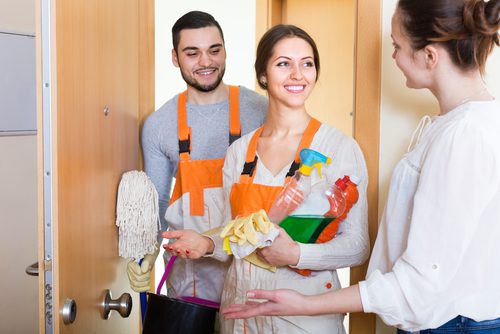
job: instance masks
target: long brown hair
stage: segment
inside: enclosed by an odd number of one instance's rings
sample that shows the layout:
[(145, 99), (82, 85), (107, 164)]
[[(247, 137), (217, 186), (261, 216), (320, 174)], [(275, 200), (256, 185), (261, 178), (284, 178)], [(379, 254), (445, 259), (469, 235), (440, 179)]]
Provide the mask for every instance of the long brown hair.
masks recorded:
[(500, 41), (498, 31), (500, 27), (500, 0), (491, 0), (487, 2), (480, 0), (398, 0), (397, 12), (404, 32), (409, 36), (414, 50), (419, 50), (432, 43), (442, 43), (449, 53), (454, 64), (463, 70), (479, 69), (483, 75), (487, 58), (495, 46), (500, 46)]

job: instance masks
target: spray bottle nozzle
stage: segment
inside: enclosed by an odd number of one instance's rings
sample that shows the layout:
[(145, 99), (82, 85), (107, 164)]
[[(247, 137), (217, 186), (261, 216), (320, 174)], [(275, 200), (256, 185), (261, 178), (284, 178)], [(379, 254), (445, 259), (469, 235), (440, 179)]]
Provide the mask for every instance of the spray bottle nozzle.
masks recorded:
[(328, 164), (331, 162), (331, 158), (324, 155), (318, 152), (308, 148), (305, 148), (300, 151), (301, 164), (298, 171), (305, 175), (310, 175), (313, 168), (316, 168), (321, 179), (322, 176), (321, 171), (321, 164)]

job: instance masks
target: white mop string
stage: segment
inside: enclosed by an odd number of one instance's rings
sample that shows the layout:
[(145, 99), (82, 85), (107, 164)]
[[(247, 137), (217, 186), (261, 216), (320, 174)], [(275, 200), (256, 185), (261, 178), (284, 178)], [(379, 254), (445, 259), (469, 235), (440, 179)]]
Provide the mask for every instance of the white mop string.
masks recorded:
[(155, 251), (155, 244), (160, 226), (158, 203), (158, 194), (153, 184), (147, 175), (141, 171), (130, 171), (123, 174), (118, 191), (116, 224), (119, 228), (119, 256), (126, 258), (133, 258), (138, 260)]

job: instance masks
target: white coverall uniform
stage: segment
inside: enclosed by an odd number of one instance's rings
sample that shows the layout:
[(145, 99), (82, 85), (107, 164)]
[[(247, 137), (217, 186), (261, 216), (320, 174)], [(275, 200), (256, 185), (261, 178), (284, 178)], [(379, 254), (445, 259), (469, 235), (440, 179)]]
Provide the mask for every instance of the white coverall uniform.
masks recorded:
[[(317, 294), (340, 288), (339, 280), (335, 269), (362, 264), (368, 256), (369, 248), (367, 225), (367, 205), (366, 198), (367, 176), (365, 163), (362, 153), (354, 140), (335, 129), (323, 124), (319, 129), (313, 139), (310, 148), (333, 158), (331, 165), (322, 169), (323, 176), (332, 182), (345, 175), (355, 175), (360, 177), (361, 181), (358, 188), (360, 194), (358, 203), (353, 207), (345, 221), (341, 222), (338, 235), (332, 240), (323, 244), (300, 244), (300, 258), (296, 268), (314, 270), (311, 276), (307, 277), (300, 275), (286, 267), (279, 267), (276, 273), (257, 267), (244, 260), (233, 259), (224, 283), (221, 303), (223, 307), (233, 303), (244, 303), (246, 299), (246, 291), (253, 289), (294, 289), (305, 294)], [(221, 320), (221, 333), (284, 333), (288, 334), (301, 333), (345, 333), (343, 325), (343, 315), (326, 315), (315, 317), (296, 316), (290, 317), (260, 317), (244, 320)], [(230, 222), (232, 214), (229, 202), (229, 196), (233, 184), (239, 180), (245, 160), (248, 145), (253, 132), (235, 142), (228, 150), (223, 171), (223, 184), (225, 199), (225, 221)], [(286, 167), (274, 177), (259, 158), (253, 183), (274, 186), (282, 186), (290, 166)], [(216, 235), (212, 236), (216, 245), (212, 257), (225, 261), (228, 255), (222, 248), (222, 239)], [(313, 183), (320, 181), (317, 176)]]

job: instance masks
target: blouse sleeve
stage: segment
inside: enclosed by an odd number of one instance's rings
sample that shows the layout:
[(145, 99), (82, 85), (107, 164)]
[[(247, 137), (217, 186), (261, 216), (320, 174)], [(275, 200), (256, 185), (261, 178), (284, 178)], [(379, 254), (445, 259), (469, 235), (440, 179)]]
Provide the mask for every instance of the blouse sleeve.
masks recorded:
[(445, 129), (436, 136), (423, 157), (422, 166), (413, 204), (407, 247), (390, 272), (384, 274), (377, 270), (372, 273), (365, 282), (360, 282), (360, 290), (364, 311), (377, 313), (387, 324), (410, 330), (423, 326), (430, 319), (443, 292), (448, 289), (457, 272), (464, 263), (464, 258), (480, 221), (481, 215), (487, 205), (493, 198), (495, 189), (489, 182), (498, 182), (498, 162), (494, 161), (492, 144), (486, 140), (485, 134), (473, 124), (462, 122), (457, 125)]

